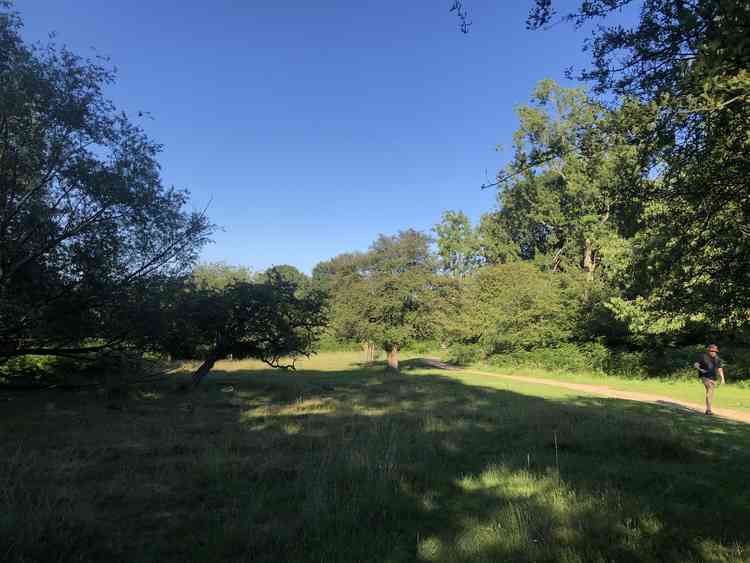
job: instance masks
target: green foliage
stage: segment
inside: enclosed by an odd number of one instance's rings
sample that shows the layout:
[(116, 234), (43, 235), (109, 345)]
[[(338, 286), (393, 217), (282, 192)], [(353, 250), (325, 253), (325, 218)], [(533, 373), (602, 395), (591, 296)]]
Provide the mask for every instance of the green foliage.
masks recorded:
[(549, 348), (536, 348), (528, 350), (519, 350), (492, 356), (490, 360), (491, 365), (512, 368), (539, 368), (557, 371), (580, 372), (603, 372), (608, 368), (610, 360), (610, 351), (601, 344), (593, 343), (587, 343), (580, 345), (572, 343), (565, 343), (558, 346)]
[[(692, 366), (698, 356), (705, 352), (705, 344), (689, 346), (661, 348), (640, 352), (641, 369), (648, 377), (666, 377), (672, 379), (696, 379), (696, 371)], [(725, 369), (730, 381), (734, 382), (748, 379), (750, 375), (750, 349), (740, 347), (730, 346), (723, 349), (720, 354), (725, 364)], [(614, 373), (618, 372), (616, 363), (610, 370)], [(614, 354), (615, 361), (619, 360), (619, 355)]]
[(746, 347), (728, 347), (720, 353), (725, 363), (725, 369), (732, 381), (745, 381), (750, 382), (750, 348)]
[(475, 271), (481, 264), (479, 239), (468, 218), (462, 211), (444, 211), (441, 223), (434, 227), (437, 239), (438, 254), (441, 260), (441, 267), (447, 273), (455, 277), (463, 278)]
[(29, 380), (47, 379), (59, 366), (61, 359), (47, 356), (38, 356), (29, 355), (19, 357), (11, 358), (0, 364), (0, 382), (8, 382), (15, 378), (17, 382), (19, 378)]
[[(104, 97), (103, 90), (115, 81), (113, 71), (56, 45), (30, 46), (20, 38), (21, 21), (5, 2), (0, 7), (0, 188), (0, 324), (0, 359), (29, 354), (81, 354), (141, 337), (140, 312), (150, 290), (162, 279), (186, 274), (213, 229), (203, 213), (185, 211), (189, 193), (162, 185), (157, 158), (162, 148)], [(84, 343), (94, 340), (100, 343), (93, 347)]]
[(265, 271), (257, 275), (256, 282), (264, 283), (274, 279), (280, 279), (295, 285), (298, 292), (304, 293), (310, 289), (311, 280), (293, 265), (281, 265), (273, 266)]
[(436, 340), (443, 334), (442, 328), (457, 300), (456, 284), (450, 280), (436, 276), (436, 262), (430, 251), (430, 238), (411, 229), (394, 236), (380, 236), (367, 253), (342, 255), (326, 263), (319, 264), (314, 270), (313, 279), (319, 286), (326, 287), (331, 299), (331, 327), (338, 338), (344, 341), (375, 343), (387, 351), (397, 351), (420, 341)]
[(622, 377), (627, 378), (637, 379), (645, 377), (647, 373), (645, 365), (645, 353), (641, 351), (625, 351), (616, 352), (611, 355), (607, 368), (609, 373)]
[(603, 306), (611, 313), (613, 318), (627, 326), (627, 341), (635, 346), (644, 347), (655, 346), (660, 347), (671, 343), (680, 340), (681, 336), (695, 333), (696, 340), (700, 340), (700, 335), (710, 334), (710, 330), (705, 323), (705, 315), (699, 314), (690, 316), (683, 314), (668, 314), (654, 306), (653, 300), (637, 297), (632, 300), (627, 300), (620, 297), (612, 297)]
[[(280, 272), (269, 270), (265, 281), (257, 283), (237, 282), (222, 289), (185, 287), (162, 314), (164, 324), (158, 345), (165, 351), (176, 357), (186, 354), (190, 357), (199, 353), (205, 360), (196, 373), (196, 383), (210, 371), (216, 361), (231, 356), (236, 359), (251, 358), (258, 359), (273, 367), (294, 367), (295, 357), (310, 355), (315, 349), (326, 320), (324, 297), (320, 291), (311, 290), (301, 294), (297, 284), (284, 278)], [(289, 358), (292, 364), (282, 365), (282, 358)]]
[(542, 271), (533, 264), (519, 262), (483, 268), (467, 281), (463, 297), (463, 305), (461, 314), (453, 328), (459, 341), (479, 343), (488, 355), (508, 350), (525, 349), (555, 345), (573, 338), (578, 311), (577, 297), (566, 290), (562, 278), (550, 272)]
[(624, 145), (615, 143), (605, 132), (606, 113), (603, 107), (589, 98), (583, 90), (563, 88), (551, 80), (542, 80), (534, 91), (531, 104), (517, 108), (520, 125), (514, 136), (515, 156), (506, 174), (499, 179), (499, 210), (495, 219), (487, 219), (485, 231), (497, 237), (501, 246), (507, 246), (508, 239), (516, 246), (521, 257), (531, 259), (544, 257), (552, 270), (583, 269), (593, 280), (595, 273), (606, 272), (611, 276), (623, 268), (623, 258), (627, 258), (629, 248), (623, 240), (624, 222), (631, 210), (620, 205), (612, 193), (625, 179), (634, 162), (635, 151)]
[(367, 320), (366, 332), (370, 333), (372, 340), (387, 350), (404, 348), (419, 337), (428, 337), (431, 333), (431, 327), (425, 325), (422, 321), (429, 305), (429, 297), (425, 294), (430, 290), (429, 281), (423, 271), (405, 271), (397, 275), (382, 273), (376, 274), (360, 286), (360, 291), (367, 293), (372, 297), (365, 302), (365, 308), (361, 312)]
[(512, 238), (508, 217), (501, 213), (483, 213), (477, 231), (477, 235), (480, 255), (485, 264), (494, 265), (510, 262), (520, 258), (520, 249), (518, 245)]
[(365, 257), (366, 267), (369, 272), (376, 274), (382, 274), (394, 276), (405, 273), (418, 271), (425, 272), (434, 272), (436, 266), (435, 259), (430, 249), (431, 238), (427, 235), (413, 229), (400, 231), (397, 235), (389, 236), (381, 234), (371, 246), (370, 250)]
[(429, 354), (434, 353), (440, 349), (441, 345), (440, 341), (436, 340), (425, 339), (423, 340), (417, 340), (411, 343), (404, 351), (408, 353), (421, 354)]
[(462, 366), (470, 365), (483, 359), (484, 355), (483, 349), (481, 345), (477, 343), (473, 344), (461, 343), (456, 343), (451, 345), (448, 351), (447, 360), (452, 364)]
[[(515, 350), (493, 355), (487, 359), (491, 365), (510, 369), (527, 368), (577, 373), (590, 373), (605, 374), (630, 379), (657, 378), (675, 380), (695, 380), (696, 374), (693, 364), (699, 356), (706, 348), (700, 345), (677, 347), (654, 347), (644, 350), (613, 349), (597, 342), (585, 342), (583, 343), (566, 343), (551, 347), (543, 347), (526, 350)], [(750, 379), (750, 349), (733, 347), (721, 353), (725, 363), (725, 369), (731, 381), (736, 382)], [(478, 360), (479, 356), (472, 356), (468, 353), (474, 349), (467, 347), (465, 351), (468, 360), (461, 362), (460, 348), (457, 346), (458, 353), (454, 353), (452, 348), (450, 358), (457, 363), (471, 363)]]
[(312, 274), (312, 284), (324, 291), (331, 292), (335, 290), (336, 286), (358, 272), (362, 268), (365, 258), (364, 253), (345, 253), (337, 256), (329, 260), (318, 263), (313, 269)]
[(216, 289), (221, 290), (235, 283), (242, 282), (249, 283), (253, 282), (255, 277), (251, 270), (244, 266), (236, 266), (228, 264), (225, 262), (213, 262), (211, 263), (200, 263), (194, 266), (192, 272), (192, 279), (197, 288), (202, 289)]
[[(598, 27), (589, 43), (594, 65), (580, 74), (583, 79), (593, 81), (598, 92), (614, 94), (621, 99), (611, 122), (614, 130), (638, 149), (641, 177), (657, 181), (635, 182), (619, 190), (622, 196), (636, 201), (645, 213), (641, 219), (634, 271), (639, 283), (638, 293), (650, 302), (651, 308), (688, 316), (702, 314), (715, 326), (733, 329), (750, 323), (750, 298), (746, 288), (750, 279), (750, 207), (746, 204), (750, 169), (750, 46), (747, 40), (750, 23), (750, 8), (745, 0), (712, 0), (685, 3), (668, 0), (644, 0), (638, 21), (629, 28), (617, 25)], [(564, 17), (578, 25), (599, 20), (632, 1), (583, 1), (578, 9)], [(529, 20), (531, 27), (540, 27), (551, 21), (554, 11), (550, 0), (538, 0)]]

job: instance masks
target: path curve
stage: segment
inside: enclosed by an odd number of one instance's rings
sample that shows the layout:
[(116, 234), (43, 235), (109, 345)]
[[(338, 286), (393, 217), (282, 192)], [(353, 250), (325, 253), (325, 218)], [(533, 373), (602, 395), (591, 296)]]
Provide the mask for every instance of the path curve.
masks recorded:
[[(677, 408), (695, 413), (703, 414), (705, 409), (704, 405), (671, 398), (667, 396), (645, 393), (624, 391), (611, 388), (607, 386), (576, 383), (550, 379), (500, 374), (476, 370), (465, 369), (450, 365), (433, 358), (423, 358), (424, 363), (435, 368), (464, 373), (487, 376), (503, 379), (559, 387), (605, 397), (650, 403)], [(750, 413), (728, 409), (719, 408), (714, 410), (715, 416), (725, 419), (739, 422), (750, 423)]]

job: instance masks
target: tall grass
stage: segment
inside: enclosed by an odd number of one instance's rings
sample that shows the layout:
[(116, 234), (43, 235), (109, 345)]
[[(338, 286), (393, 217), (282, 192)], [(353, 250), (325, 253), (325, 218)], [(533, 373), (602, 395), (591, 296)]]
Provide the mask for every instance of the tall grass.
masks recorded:
[(355, 353), (312, 358), (299, 373), (288, 374), (250, 368), (248, 363), (224, 362), (197, 392), (185, 395), (161, 385), (133, 392), (120, 411), (111, 411), (93, 394), (60, 394), (12, 398), (0, 419), (2, 435), (13, 437), (0, 443), (0, 559), (11, 561), (422, 561), (449, 562), (488, 561), (745, 561), (750, 545), (750, 504), (745, 479), (750, 441), (745, 427), (680, 415), (661, 407), (585, 397), (529, 385), (519, 394), (502, 381), (484, 376), (463, 376), (461, 382), (407, 360), (403, 376), (390, 375), (377, 366), (359, 367), (360, 357)]

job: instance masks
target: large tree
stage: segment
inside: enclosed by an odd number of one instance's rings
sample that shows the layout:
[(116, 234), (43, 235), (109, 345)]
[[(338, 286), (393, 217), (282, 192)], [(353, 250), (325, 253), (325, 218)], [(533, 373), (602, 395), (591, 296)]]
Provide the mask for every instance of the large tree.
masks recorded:
[(311, 288), (301, 294), (297, 283), (284, 278), (279, 272), (271, 269), (262, 281), (253, 283), (239, 281), (222, 288), (184, 286), (161, 312), (160, 319), (162, 324), (158, 344), (161, 350), (177, 355), (185, 351), (202, 351), (202, 362), (193, 375), (193, 385), (199, 384), (219, 360), (230, 356), (236, 359), (255, 358), (275, 368), (294, 369), (296, 357), (311, 355), (315, 350), (321, 330), (326, 325), (326, 312), (323, 293)]
[(330, 321), (327, 328), (328, 335), (335, 340), (359, 343), (363, 345), (367, 361), (373, 361), (375, 357), (375, 342), (366, 319), (361, 318), (357, 313), (363, 306), (358, 302), (364, 294), (360, 291), (358, 283), (361, 279), (360, 274), (367, 259), (365, 254), (360, 252), (342, 253), (331, 259), (318, 263), (312, 270), (311, 286), (317, 288), (326, 295)]
[(140, 327), (138, 308), (156, 283), (187, 272), (212, 229), (204, 213), (185, 211), (188, 193), (162, 185), (157, 158), (160, 147), (104, 97), (104, 89), (115, 79), (112, 71), (95, 62), (84, 60), (64, 48), (28, 46), (20, 37), (21, 21), (5, 1), (0, 7), (0, 360), (27, 354), (71, 355), (90, 352), (133, 339)]
[(436, 276), (437, 263), (430, 251), (430, 239), (426, 235), (410, 229), (393, 236), (380, 235), (367, 253), (342, 256), (315, 269), (321, 277), (325, 271), (336, 272), (326, 283), (331, 290), (332, 302), (332, 323), (339, 338), (374, 343), (382, 347), (388, 354), (388, 366), (395, 371), (399, 370), (399, 351), (412, 342), (436, 337), (440, 332), (440, 319), (445, 317), (443, 309), (450, 306), (453, 283), (444, 277)]
[(261, 282), (267, 282), (276, 278), (280, 278), (294, 284), (297, 288), (298, 293), (303, 294), (308, 291), (313, 287), (311, 279), (297, 268), (293, 265), (283, 264), (271, 267), (256, 276), (256, 281)]
[(513, 242), (521, 259), (545, 259), (553, 270), (574, 268), (584, 270), (591, 281), (607, 260), (608, 253), (614, 259), (624, 246), (623, 235), (630, 234), (627, 227), (634, 210), (617, 195), (620, 185), (629, 181), (640, 181), (634, 150), (606, 131), (608, 115), (601, 105), (591, 100), (582, 89), (563, 88), (551, 80), (542, 80), (534, 91), (531, 104), (518, 107), (520, 126), (514, 136), (515, 155), (507, 170), (500, 174), (498, 200), (500, 209), (494, 221), (485, 220), (485, 224), (495, 226), (493, 234), (500, 238), (498, 242), (507, 246), (507, 239)]
[(448, 211), (443, 212), (442, 221), (434, 227), (438, 251), (442, 268), (448, 274), (458, 278), (463, 278), (469, 275), (482, 265), (480, 250), (480, 241), (477, 233), (466, 214), (461, 211)]
[[(640, 262), (637, 269), (650, 289), (648, 299), (659, 308), (687, 314), (702, 313), (708, 320), (741, 327), (750, 323), (750, 295), (746, 290), (750, 282), (750, 83), (750, 5), (746, 0), (587, 0), (576, 10), (561, 17), (579, 26), (603, 20), (625, 5), (640, 5), (640, 16), (636, 24), (630, 27), (598, 25), (587, 45), (592, 54), (593, 66), (580, 72), (581, 79), (592, 81), (597, 91), (616, 95), (621, 132), (639, 147), (644, 177), (659, 178), (644, 189), (635, 189), (625, 195), (642, 202), (646, 229), (640, 243)], [(537, 0), (528, 22), (533, 29), (543, 27), (557, 19), (551, 0)]]

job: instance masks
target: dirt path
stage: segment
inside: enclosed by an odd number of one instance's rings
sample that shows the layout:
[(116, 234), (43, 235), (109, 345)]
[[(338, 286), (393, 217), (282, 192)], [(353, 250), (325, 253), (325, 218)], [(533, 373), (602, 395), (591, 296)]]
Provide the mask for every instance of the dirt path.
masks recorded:
[[(665, 396), (646, 393), (632, 392), (613, 389), (607, 386), (576, 383), (540, 378), (499, 374), (460, 368), (446, 364), (438, 360), (427, 358), (424, 362), (432, 367), (469, 374), (481, 375), (503, 379), (558, 387), (606, 397), (650, 403), (666, 406), (697, 413), (703, 414), (705, 410), (705, 405), (675, 399)], [(729, 420), (750, 423), (750, 413), (729, 409), (715, 408), (713, 410), (716, 416)]]

